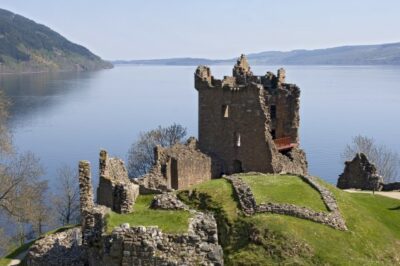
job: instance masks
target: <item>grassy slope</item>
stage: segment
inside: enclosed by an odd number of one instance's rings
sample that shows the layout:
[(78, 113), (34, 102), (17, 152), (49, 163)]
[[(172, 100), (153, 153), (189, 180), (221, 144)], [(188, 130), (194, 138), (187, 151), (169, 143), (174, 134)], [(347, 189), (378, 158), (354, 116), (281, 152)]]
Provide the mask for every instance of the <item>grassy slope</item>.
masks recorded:
[[(202, 209), (208, 208), (216, 212), (216, 217), (219, 223), (220, 239), (224, 247), (226, 265), (313, 265), (400, 265), (400, 201), (384, 197), (378, 195), (349, 193), (337, 189), (331, 185), (325, 184), (336, 196), (341, 211), (347, 223), (349, 231), (345, 232), (335, 230), (327, 226), (289, 216), (270, 214), (260, 214), (250, 217), (242, 217), (239, 213), (230, 183), (223, 179), (217, 179), (195, 186), (192, 190), (197, 192), (197, 196), (202, 195), (201, 200), (193, 199), (182, 191), (179, 195), (187, 202)], [(135, 206), (135, 213), (126, 215), (111, 214), (108, 220), (110, 230), (121, 223), (128, 222), (132, 225), (158, 225), (164, 232), (177, 233), (186, 232), (190, 213), (182, 211), (171, 211), (153, 210), (147, 209), (153, 196), (140, 196)], [(281, 178), (270, 178), (268, 186), (261, 185), (255, 193), (257, 198), (263, 197), (284, 202), (285, 198), (277, 195), (275, 189), (284, 195), (291, 195), (285, 199), (289, 201), (298, 201), (307, 206), (318, 208), (310, 205), (310, 201), (321, 200), (316, 198), (314, 192), (305, 187), (300, 197), (294, 193), (293, 186), (302, 186), (306, 183), (298, 183), (291, 178), (282, 176), (287, 182), (279, 183)], [(249, 181), (250, 177), (244, 177), (249, 184), (260, 182), (256, 180)], [(8, 260), (2, 259), (0, 265), (7, 265)]]
[(113, 228), (120, 225), (124, 223), (128, 223), (132, 226), (152, 226), (157, 225), (163, 232), (170, 233), (183, 233), (187, 231), (188, 227), (188, 220), (190, 217), (190, 213), (187, 211), (179, 211), (159, 210), (155, 210), (149, 209), (150, 204), (153, 198), (153, 195), (140, 195), (137, 200), (134, 207), (134, 212), (130, 214), (119, 214), (112, 212), (107, 218), (107, 231), (111, 232)]
[(289, 203), (310, 208), (316, 211), (327, 211), (326, 207), (321, 199), (320, 194), (314, 189), (297, 177), (288, 175), (244, 175), (242, 178), (251, 188), (256, 200), (257, 204), (270, 202), (281, 203)]
[[(231, 195), (232, 189), (228, 186), (228, 182), (222, 179), (210, 181), (199, 186), (196, 188), (209, 195), (215, 201), (221, 204), (235, 222), (230, 231), (230, 239), (224, 247), (227, 265), (248, 265), (249, 261), (254, 265), (279, 264), (286, 263), (290, 264), (362, 265), (391, 265), (400, 264), (400, 256), (398, 252), (400, 248), (400, 210), (393, 210), (400, 205), (399, 200), (365, 194), (351, 194), (337, 189), (327, 184), (337, 198), (339, 206), (349, 228), (349, 232), (343, 232), (309, 221), (283, 215), (261, 214), (250, 217), (239, 217), (235, 215), (236, 211), (232, 209), (237, 203)], [(286, 192), (283, 186), (277, 186), (282, 194), (293, 194), (292, 186), (288, 185)], [(256, 194), (267, 194), (270, 188), (265, 187), (265, 191), (260, 190)], [(312, 198), (311, 194), (306, 196)]]

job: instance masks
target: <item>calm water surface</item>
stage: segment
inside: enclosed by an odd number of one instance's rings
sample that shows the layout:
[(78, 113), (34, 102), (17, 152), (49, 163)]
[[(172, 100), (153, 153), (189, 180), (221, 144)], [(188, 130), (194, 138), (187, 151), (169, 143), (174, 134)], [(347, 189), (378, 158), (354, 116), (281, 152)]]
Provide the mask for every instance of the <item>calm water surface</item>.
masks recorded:
[[(65, 73), (0, 76), (0, 88), (12, 99), (11, 126), (14, 133), (14, 143), (20, 151), (32, 151), (39, 156), (46, 170), (46, 178), (50, 180), (50, 184), (53, 188), (57, 180), (56, 169), (65, 164), (76, 167), (79, 160), (86, 159), (92, 162), (94, 179), (97, 183), (98, 154), (101, 148), (105, 148), (113, 155), (125, 158), (130, 145), (137, 137), (139, 132), (148, 130), (161, 125), (166, 126), (176, 122), (186, 126), (190, 135), (197, 136), (197, 94), (193, 82), (194, 66), (118, 66), (113, 69), (96, 72), (78, 73)], [(337, 176), (343, 171), (343, 164), (340, 155), (346, 144), (351, 141), (352, 136), (361, 134), (373, 137), (379, 142), (391, 147), (400, 153), (399, 129), (400, 103), (400, 67), (381, 67), (287, 66), (287, 81), (299, 85), (302, 91), (301, 100), (301, 145), (307, 153), (310, 173), (321, 177), (331, 183), (336, 183)], [(214, 77), (220, 78), (224, 75), (230, 75), (232, 66), (211, 66)], [(276, 72), (277, 66), (255, 66), (252, 71), (261, 76), (268, 70)]]

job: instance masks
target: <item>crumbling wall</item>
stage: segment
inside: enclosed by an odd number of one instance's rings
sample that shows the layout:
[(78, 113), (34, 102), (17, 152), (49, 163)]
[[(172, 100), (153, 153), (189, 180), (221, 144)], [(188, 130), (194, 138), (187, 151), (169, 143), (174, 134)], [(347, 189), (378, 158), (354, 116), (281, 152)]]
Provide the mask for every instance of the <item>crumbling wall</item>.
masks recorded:
[(184, 189), (189, 187), (206, 181), (212, 179), (212, 162), (210, 157), (198, 150), (197, 140), (194, 138), (189, 138), (185, 144), (178, 143), (170, 147), (166, 148), (159, 146), (155, 147), (155, 163), (149, 174), (145, 175), (135, 181), (140, 185), (140, 194), (160, 193), (174, 189)]
[(216, 221), (212, 215), (199, 212), (195, 212), (193, 218), (191, 218), (188, 233), (179, 235), (167, 234), (163, 233), (158, 227), (130, 227), (127, 223), (114, 229), (107, 242), (109, 244), (100, 257), (100, 260), (91, 260), (94, 264), (90, 265), (107, 265), (111, 266), (124, 265), (140, 265), (144, 266), (163, 265), (223, 265), (223, 254), (222, 247), (218, 244), (217, 227)]
[(357, 153), (352, 161), (346, 161), (345, 164), (344, 172), (340, 175), (337, 183), (337, 187), (343, 189), (349, 189), (351, 188), (367, 190), (382, 190), (383, 178), (377, 174), (377, 170), (374, 164), (369, 161), (365, 154), (361, 153)]
[(99, 169), (100, 176), (99, 181), (99, 185), (97, 191), (97, 203), (106, 206), (119, 213), (128, 213), (132, 211), (136, 199), (139, 194), (139, 186), (135, 184), (129, 179), (127, 171), (122, 160), (117, 158), (109, 158), (106, 150), (100, 150)]
[(84, 245), (96, 246), (101, 241), (101, 237), (105, 230), (105, 217), (110, 210), (106, 207), (97, 205), (94, 204), (92, 184), (91, 181), (91, 169), (89, 161), (79, 161), (79, 175), (80, 201), (81, 225), (83, 244)]
[(80, 228), (73, 228), (65, 231), (44, 236), (43, 238), (36, 240), (34, 244), (30, 247), (23, 264), (29, 266), (40, 266), (44, 265), (53, 266), (61, 266), (65, 265), (72, 266), (82, 266), (86, 265), (86, 253), (84, 248), (82, 248), (82, 233)]
[[(299, 124), (299, 105), (300, 89), (295, 85), (286, 83), (286, 74), (284, 69), (278, 69), (278, 77), (269, 72), (264, 76), (254, 76), (245, 57), (241, 55), (233, 70), (233, 77), (224, 77), (223, 81), (214, 79), (209, 68), (204, 66), (199, 66), (195, 73), (195, 86), (199, 94), (199, 145), (201, 150), (220, 163), (220, 173), (230, 173), (254, 171), (271, 173), (288, 172), (300, 174), (307, 174), (307, 164), (305, 153), (298, 148), (299, 142), (298, 132)], [(289, 138), (291, 146), (286, 150), (280, 150), (274, 142), (274, 138)]]

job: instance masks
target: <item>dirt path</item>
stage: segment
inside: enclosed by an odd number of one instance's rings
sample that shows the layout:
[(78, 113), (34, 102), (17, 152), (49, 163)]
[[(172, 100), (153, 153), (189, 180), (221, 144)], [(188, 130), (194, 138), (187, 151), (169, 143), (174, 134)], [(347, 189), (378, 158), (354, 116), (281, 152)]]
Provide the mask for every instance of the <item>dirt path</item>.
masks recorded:
[[(400, 200), (400, 191), (392, 191), (388, 192), (380, 191), (379, 192), (375, 192), (375, 194), (384, 196)], [(345, 191), (352, 193), (365, 193), (372, 194), (372, 191), (366, 191), (351, 189), (346, 189)]]

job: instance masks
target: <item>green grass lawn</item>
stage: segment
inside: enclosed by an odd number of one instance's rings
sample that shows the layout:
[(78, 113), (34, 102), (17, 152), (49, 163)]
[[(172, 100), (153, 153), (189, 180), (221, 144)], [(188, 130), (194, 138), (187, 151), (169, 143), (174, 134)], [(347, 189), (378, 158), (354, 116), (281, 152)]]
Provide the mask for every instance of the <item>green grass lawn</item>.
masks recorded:
[[(338, 189), (333, 186), (320, 181), (332, 191), (337, 199), (340, 210), (346, 221), (349, 230), (344, 232), (310, 221), (289, 216), (273, 214), (259, 214), (249, 217), (242, 217), (237, 215), (235, 199), (231, 196), (232, 190), (223, 179), (209, 181), (195, 187), (208, 195), (222, 206), (234, 221), (230, 231), (228, 231), (230, 240), (225, 242), (224, 249), (225, 265), (283, 265), (400, 265), (400, 201), (378, 195), (350, 193)], [(313, 194), (313, 190), (299, 179), (300, 183), (287, 176), (283, 176), (281, 184), (272, 183), (270, 187), (260, 184), (265, 188), (255, 192), (258, 201), (271, 198), (276, 202), (287, 202), (299, 205), (305, 205), (311, 208), (320, 210), (325, 208), (318, 194)], [(294, 194), (301, 188), (308, 191), (307, 199)], [(250, 236), (255, 232), (259, 235), (255, 240), (250, 240)], [(257, 177), (253, 184), (263, 181)], [(247, 181), (251, 176), (243, 178)], [(271, 181), (279, 181), (277, 177)], [(292, 196), (287, 197), (289, 191)], [(313, 199), (319, 203), (312, 203)], [(285, 195), (276, 195), (283, 192)]]
[(201, 193), (205, 193), (209, 195), (214, 202), (222, 203), (222, 207), (225, 212), (227, 216), (228, 220), (233, 221), (238, 217), (238, 212), (239, 212), (237, 203), (234, 199), (234, 192), (232, 187), (230, 183), (225, 179), (219, 178), (221, 179), (216, 179), (206, 182), (202, 183), (191, 188), (192, 189), (197, 191)]
[(321, 198), (319, 192), (314, 189), (300, 178), (296, 176), (288, 175), (243, 175), (242, 178), (250, 187), (258, 204), (270, 202), (279, 203), (286, 203), (293, 204), (304, 207), (307, 207), (316, 211), (327, 211), (326, 207)]
[(134, 212), (129, 214), (120, 214), (113, 212), (108, 215), (107, 220), (107, 232), (111, 232), (113, 228), (120, 225), (124, 223), (128, 223), (132, 226), (158, 226), (163, 232), (168, 233), (182, 233), (187, 232), (189, 223), (188, 220), (190, 217), (190, 213), (187, 211), (178, 210), (180, 211), (170, 210), (157, 210), (149, 209), (149, 207), (154, 196), (155, 195), (140, 195), (137, 200), (134, 206)]

